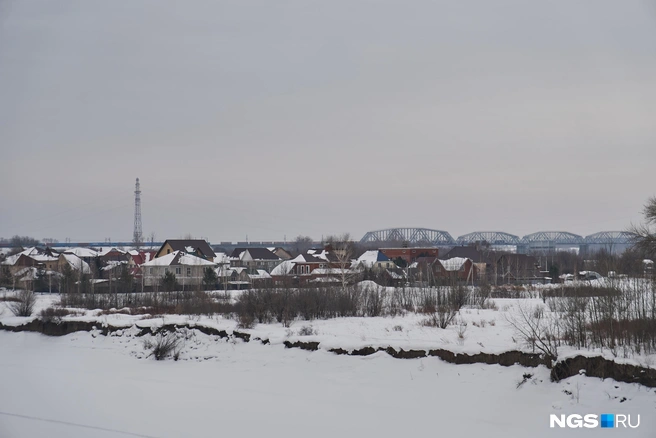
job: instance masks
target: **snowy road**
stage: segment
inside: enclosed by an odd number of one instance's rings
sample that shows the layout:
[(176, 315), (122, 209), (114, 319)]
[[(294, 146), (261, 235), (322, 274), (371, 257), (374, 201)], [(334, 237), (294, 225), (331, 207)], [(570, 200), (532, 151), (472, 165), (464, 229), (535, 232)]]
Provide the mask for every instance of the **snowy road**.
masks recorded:
[[(33, 437), (70, 438), (143, 436), (148, 437), (215, 437), (219, 436), (322, 437), (477, 436), (527, 437), (592, 436), (597, 430), (549, 429), (549, 413), (594, 413), (609, 412), (643, 414), (639, 430), (614, 430), (612, 436), (655, 437), (656, 392), (641, 387), (579, 376), (557, 384), (549, 382), (548, 370), (482, 365), (451, 365), (434, 358), (399, 360), (382, 353), (367, 357), (338, 356), (324, 351), (311, 352), (253, 343), (232, 343), (202, 336), (201, 359), (159, 362), (134, 356), (141, 348), (141, 340), (99, 336), (94, 338), (91, 333), (77, 333), (57, 339), (36, 334), (0, 332), (0, 436), (11, 438)], [(515, 388), (525, 372), (535, 373), (536, 380)], [(564, 390), (579, 395), (578, 401)]]

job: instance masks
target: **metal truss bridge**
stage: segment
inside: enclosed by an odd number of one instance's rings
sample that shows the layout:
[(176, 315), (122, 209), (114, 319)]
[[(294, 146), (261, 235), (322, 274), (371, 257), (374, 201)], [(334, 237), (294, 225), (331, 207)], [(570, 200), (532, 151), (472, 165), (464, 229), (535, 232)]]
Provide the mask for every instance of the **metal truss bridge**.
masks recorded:
[(437, 246), (455, 246), (456, 242), (450, 234), (445, 231), (422, 228), (393, 228), (367, 232), (360, 241), (361, 243), (406, 242), (415, 245), (425, 245), (427, 244)]
[(485, 243), (495, 246), (515, 246), (518, 252), (526, 252), (536, 250), (564, 250), (576, 248), (582, 250), (606, 248), (610, 250), (623, 250), (631, 246), (635, 236), (631, 233), (624, 231), (604, 231), (592, 234), (586, 237), (565, 231), (541, 231), (521, 237), (501, 231), (478, 231), (459, 236), (456, 240), (446, 231), (423, 228), (391, 228), (367, 232), (359, 242), (365, 244), (406, 243), (411, 245), (422, 246), (430, 245), (437, 246), (465, 246), (478, 243)]

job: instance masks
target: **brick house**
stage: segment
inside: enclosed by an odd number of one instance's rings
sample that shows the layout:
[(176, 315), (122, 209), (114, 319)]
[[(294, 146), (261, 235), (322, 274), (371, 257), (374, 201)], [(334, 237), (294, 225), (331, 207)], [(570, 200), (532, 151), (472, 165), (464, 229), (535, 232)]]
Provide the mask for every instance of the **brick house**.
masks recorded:
[(380, 248), (379, 251), (398, 265), (398, 260), (403, 260), (407, 266), (415, 262), (420, 257), (438, 257), (440, 249), (428, 247), (426, 248), (416, 247), (414, 248)]

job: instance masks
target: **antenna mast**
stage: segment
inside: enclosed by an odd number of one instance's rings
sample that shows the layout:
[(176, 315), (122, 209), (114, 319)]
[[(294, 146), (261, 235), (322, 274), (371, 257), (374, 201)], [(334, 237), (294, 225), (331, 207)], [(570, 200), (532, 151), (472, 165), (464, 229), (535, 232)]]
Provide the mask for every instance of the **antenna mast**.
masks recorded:
[(133, 242), (138, 248), (143, 242), (142, 226), (141, 211), (141, 194), (139, 178), (136, 178), (135, 191), (135, 204), (134, 223)]

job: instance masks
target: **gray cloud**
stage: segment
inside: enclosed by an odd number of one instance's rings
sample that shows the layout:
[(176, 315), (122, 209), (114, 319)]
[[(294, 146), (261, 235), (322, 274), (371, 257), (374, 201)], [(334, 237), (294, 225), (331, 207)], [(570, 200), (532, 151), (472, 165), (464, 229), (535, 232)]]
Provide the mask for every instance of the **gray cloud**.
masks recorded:
[(315, 237), (347, 230), (358, 236), (371, 229), (408, 225), (444, 229), (455, 235), (481, 229), (498, 229), (521, 235), (542, 229), (563, 229), (582, 234), (625, 227), (637, 219), (644, 200), (654, 194), (652, 163), (656, 162), (656, 32), (654, 7), (646, 1), (521, 2), (517, 1), (412, 2), (372, 1), (316, 3), (296, 1), (276, 2), (66, 1), (3, 2), (0, 35), (0, 139), (2, 145), (0, 234), (83, 239), (126, 239), (131, 236), (133, 181), (138, 175), (142, 180), (144, 231), (165, 238), (190, 233), (215, 240), (280, 239), (303, 233)]

